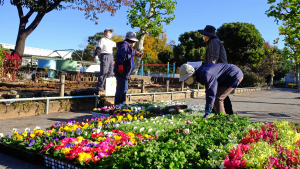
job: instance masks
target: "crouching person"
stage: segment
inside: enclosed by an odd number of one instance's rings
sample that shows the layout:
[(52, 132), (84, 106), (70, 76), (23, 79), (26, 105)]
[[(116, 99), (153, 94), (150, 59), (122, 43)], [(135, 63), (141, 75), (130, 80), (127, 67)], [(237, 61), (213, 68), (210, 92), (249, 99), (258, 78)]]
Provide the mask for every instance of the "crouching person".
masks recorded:
[(133, 59), (134, 55), (140, 56), (139, 52), (132, 48), (137, 41), (138, 41), (135, 33), (130, 31), (126, 34), (125, 40), (117, 43), (117, 47), (118, 47), (115, 58), (115, 62), (114, 71), (117, 83), (116, 91), (115, 96), (115, 100), (114, 105), (125, 104), (126, 104), (126, 93), (128, 90), (128, 77), (129, 77), (133, 67)]
[(232, 64), (209, 64), (201, 66), (195, 70), (192, 66), (187, 64), (183, 64), (179, 70), (180, 77), (179, 81), (184, 81), (188, 84), (192, 84), (195, 80), (205, 86), (206, 99), (205, 112), (205, 118), (208, 118), (208, 114), (212, 112), (214, 106), (217, 114), (221, 113), (226, 114), (224, 107), (224, 99), (239, 85), (242, 80), (244, 75), (240, 69), (236, 66)]

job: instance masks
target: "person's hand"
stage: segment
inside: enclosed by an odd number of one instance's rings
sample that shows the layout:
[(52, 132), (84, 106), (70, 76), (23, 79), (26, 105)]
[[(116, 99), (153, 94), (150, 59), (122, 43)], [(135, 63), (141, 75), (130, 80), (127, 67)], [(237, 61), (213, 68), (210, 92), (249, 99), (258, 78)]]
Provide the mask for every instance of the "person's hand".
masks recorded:
[(118, 65), (118, 72), (121, 74), (123, 74), (123, 65)]
[(136, 53), (137, 56), (140, 56), (141, 54), (138, 50)]

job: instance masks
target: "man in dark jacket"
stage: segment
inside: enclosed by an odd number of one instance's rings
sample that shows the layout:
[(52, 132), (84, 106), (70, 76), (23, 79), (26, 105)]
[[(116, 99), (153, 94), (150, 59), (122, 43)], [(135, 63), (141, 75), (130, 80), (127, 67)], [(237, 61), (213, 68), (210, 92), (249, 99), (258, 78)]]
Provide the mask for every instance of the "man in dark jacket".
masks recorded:
[(137, 41), (136, 34), (133, 32), (129, 31), (126, 35), (125, 40), (121, 42), (118, 42), (117, 45), (118, 49), (116, 53), (115, 60), (114, 72), (116, 77), (117, 84), (115, 96), (115, 105), (124, 104), (126, 104), (126, 93), (128, 90), (128, 78), (133, 68), (133, 59), (134, 55), (139, 56), (141, 56), (139, 52), (132, 48)]
[(205, 114), (205, 118), (208, 118), (208, 114), (212, 112), (213, 107), (215, 107), (215, 113), (219, 115), (222, 111), (226, 115), (226, 111), (224, 107), (224, 100), (239, 84), (243, 78), (243, 74), (241, 70), (236, 66), (232, 64), (209, 64), (202, 66), (196, 70), (192, 66), (187, 64), (183, 64), (179, 70), (180, 77), (179, 81), (184, 81), (188, 84), (192, 84), (195, 81), (199, 82), (203, 85), (205, 85), (206, 99)]
[[(224, 63), (228, 63), (227, 58), (226, 52), (224, 47), (222, 43), (217, 36), (215, 32), (216, 28), (210, 25), (207, 25), (204, 30), (198, 30), (203, 36), (203, 40), (208, 42), (208, 46), (206, 52), (205, 59), (205, 63), (203, 64), (209, 64)], [(227, 114), (233, 114), (232, 105), (229, 96), (227, 96), (224, 101), (225, 107)]]

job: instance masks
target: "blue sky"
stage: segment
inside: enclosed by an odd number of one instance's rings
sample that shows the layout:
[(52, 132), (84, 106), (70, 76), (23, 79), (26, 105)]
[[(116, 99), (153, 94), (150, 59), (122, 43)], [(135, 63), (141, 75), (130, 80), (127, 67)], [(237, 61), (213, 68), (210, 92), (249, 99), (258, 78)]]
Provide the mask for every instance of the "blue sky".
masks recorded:
[[(274, 18), (268, 18), (264, 13), (270, 6), (266, 0), (193, 0), (177, 0), (177, 6), (175, 12), (175, 20), (169, 25), (164, 26), (169, 40), (174, 40), (177, 44), (179, 35), (187, 31), (202, 29), (207, 25), (212, 25), (218, 28), (224, 23), (235, 22), (245, 22), (254, 24), (261, 34), (263, 38), (271, 43), (279, 36), (278, 25), (274, 22)], [(91, 36), (98, 32), (102, 31), (106, 28), (113, 28), (118, 35), (125, 35), (127, 31), (135, 31), (139, 29), (133, 29), (127, 24), (127, 13), (128, 7), (121, 7), (121, 10), (117, 11), (116, 15), (112, 17), (109, 13), (98, 14), (100, 24), (96, 25), (92, 21), (85, 19), (84, 12), (76, 10), (53, 11), (45, 15), (38, 27), (28, 37), (25, 46), (39, 48), (54, 50), (71, 49), (82, 49), (85, 39), (89, 36)], [(11, 5), (9, 0), (5, 0), (5, 4), (0, 7), (0, 43), (15, 44), (18, 31), (19, 20), (16, 7)], [(281, 37), (278, 46), (281, 50), (284, 46), (283, 37)]]

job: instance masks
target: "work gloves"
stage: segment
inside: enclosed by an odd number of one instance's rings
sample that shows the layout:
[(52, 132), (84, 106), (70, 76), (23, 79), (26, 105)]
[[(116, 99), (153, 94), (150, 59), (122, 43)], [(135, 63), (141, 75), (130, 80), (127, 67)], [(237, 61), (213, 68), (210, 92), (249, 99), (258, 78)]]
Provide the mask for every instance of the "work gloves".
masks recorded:
[(123, 65), (118, 65), (118, 70), (119, 74), (123, 74)]

